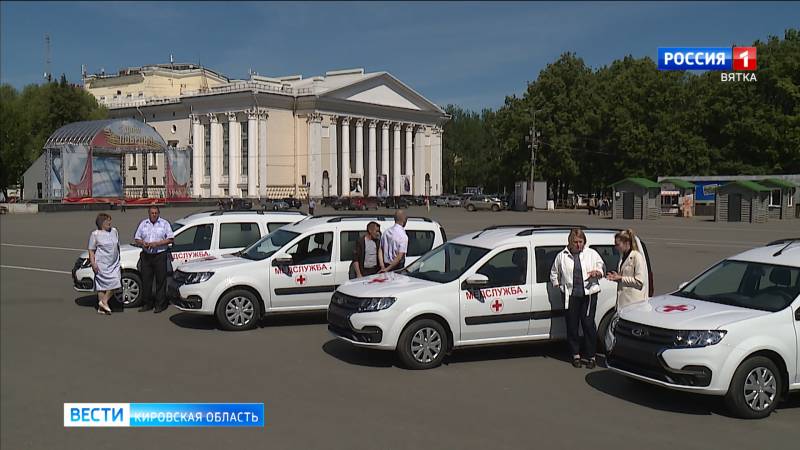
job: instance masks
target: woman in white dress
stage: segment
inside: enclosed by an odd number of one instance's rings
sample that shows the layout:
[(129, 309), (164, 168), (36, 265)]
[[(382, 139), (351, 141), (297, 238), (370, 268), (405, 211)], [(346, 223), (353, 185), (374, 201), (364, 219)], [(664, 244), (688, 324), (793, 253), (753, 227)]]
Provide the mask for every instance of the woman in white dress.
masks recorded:
[(115, 290), (121, 288), (121, 275), (118, 230), (111, 227), (112, 221), (111, 216), (105, 213), (99, 213), (96, 219), (97, 230), (93, 231), (90, 236), (88, 248), (91, 266), (95, 274), (95, 289), (98, 294), (98, 305), (97, 312), (101, 314), (110, 315), (111, 311), (108, 302)]

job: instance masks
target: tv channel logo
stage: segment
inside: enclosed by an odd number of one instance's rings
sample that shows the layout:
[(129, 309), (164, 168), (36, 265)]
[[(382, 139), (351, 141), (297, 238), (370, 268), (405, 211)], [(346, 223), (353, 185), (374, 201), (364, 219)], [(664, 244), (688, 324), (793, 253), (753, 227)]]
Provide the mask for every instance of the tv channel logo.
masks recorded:
[(264, 427), (264, 403), (64, 403), (64, 427)]
[(755, 71), (757, 67), (757, 55), (755, 47), (660, 47), (658, 51), (658, 70), (697, 70), (706, 71), (710, 70), (717, 71)]

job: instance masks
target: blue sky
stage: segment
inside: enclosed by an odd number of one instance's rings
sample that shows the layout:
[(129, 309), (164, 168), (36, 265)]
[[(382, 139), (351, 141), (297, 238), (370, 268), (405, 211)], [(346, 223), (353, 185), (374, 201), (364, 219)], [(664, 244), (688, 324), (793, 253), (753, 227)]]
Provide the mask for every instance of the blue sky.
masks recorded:
[(70, 81), (79, 82), (81, 64), (86, 64), (90, 72), (114, 72), (123, 67), (168, 62), (171, 53), (177, 62), (200, 63), (233, 78), (246, 78), (250, 68), (267, 77), (302, 73), (305, 77), (343, 68), (363, 67), (368, 71), (388, 71), (437, 104), (453, 103), (472, 109), (501, 106), (506, 95), (523, 92), (528, 81), (535, 80), (539, 71), (565, 51), (574, 51), (590, 65), (597, 68), (626, 55), (657, 57), (658, 46), (716, 46), (743, 45), (773, 35), (782, 36), (785, 28), (800, 26), (800, 2), (772, 2), (693, 3), (687, 2), (562, 2), (488, 2), (368, 2), (283, 3), (233, 2), (76, 2), (0, 2), (1, 24), (0, 79), (17, 87), (40, 82), (44, 71), (44, 34), (51, 35), (52, 72), (57, 76), (65, 72)]

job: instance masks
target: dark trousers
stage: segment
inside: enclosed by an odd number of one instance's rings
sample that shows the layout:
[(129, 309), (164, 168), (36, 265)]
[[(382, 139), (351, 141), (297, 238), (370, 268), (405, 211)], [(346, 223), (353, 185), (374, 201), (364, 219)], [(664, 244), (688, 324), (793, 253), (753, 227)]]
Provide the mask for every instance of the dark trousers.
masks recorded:
[[(580, 355), (587, 359), (595, 357), (597, 341), (597, 331), (595, 323), (595, 317), (597, 301), (597, 294), (593, 294), (589, 296), (576, 297), (571, 296), (569, 300), (569, 305), (566, 315), (567, 341), (572, 355)], [(579, 337), (579, 326), (583, 333), (582, 343)]]
[[(140, 255), (140, 271), (142, 278), (142, 290), (143, 306), (153, 306), (154, 302), (156, 308), (167, 307), (166, 292), (167, 262), (167, 251), (155, 254), (143, 252)], [(155, 278), (155, 299), (152, 298), (153, 281)]]

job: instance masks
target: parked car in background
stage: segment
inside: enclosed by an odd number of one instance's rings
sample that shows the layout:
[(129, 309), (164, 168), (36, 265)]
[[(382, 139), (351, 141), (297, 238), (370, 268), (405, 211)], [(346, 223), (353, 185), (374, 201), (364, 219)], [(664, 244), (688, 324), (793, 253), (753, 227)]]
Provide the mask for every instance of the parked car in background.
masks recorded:
[(484, 210), (499, 211), (504, 209), (503, 203), (498, 199), (487, 195), (474, 195), (469, 198), (463, 206), (469, 211)]
[(457, 196), (450, 196), (448, 200), (447, 206), (450, 207), (461, 207), (463, 203), (461, 198)]
[(369, 209), (373, 209), (378, 210), (379, 204), (377, 198), (373, 197), (350, 197), (349, 200), (347, 209), (352, 210), (358, 210), (365, 211)]
[(326, 196), (328, 197), (323, 197), (320, 201), (320, 205), (323, 206), (332, 207), (335, 202), (339, 201), (339, 197), (337, 196)]
[(402, 197), (387, 197), (386, 200), (385, 207), (394, 209), (407, 208), (411, 205), (410, 204), (407, 199), (401, 196)]
[(445, 195), (442, 195), (437, 197), (432, 201), (432, 205), (434, 205), (437, 207), (445, 207), (449, 206), (448, 204), (449, 200), (449, 196)]
[(302, 207), (302, 201), (299, 199), (290, 196), (290, 197), (283, 198), (282, 201), (283, 201), (288, 204), (290, 208), (299, 209)]
[(251, 210), (253, 206), (252, 200), (244, 198), (237, 198), (233, 200), (232, 210)]
[(291, 208), (290, 204), (283, 200), (277, 199), (268, 199), (263, 201), (262, 202), (262, 210), (267, 211), (287, 211)]

